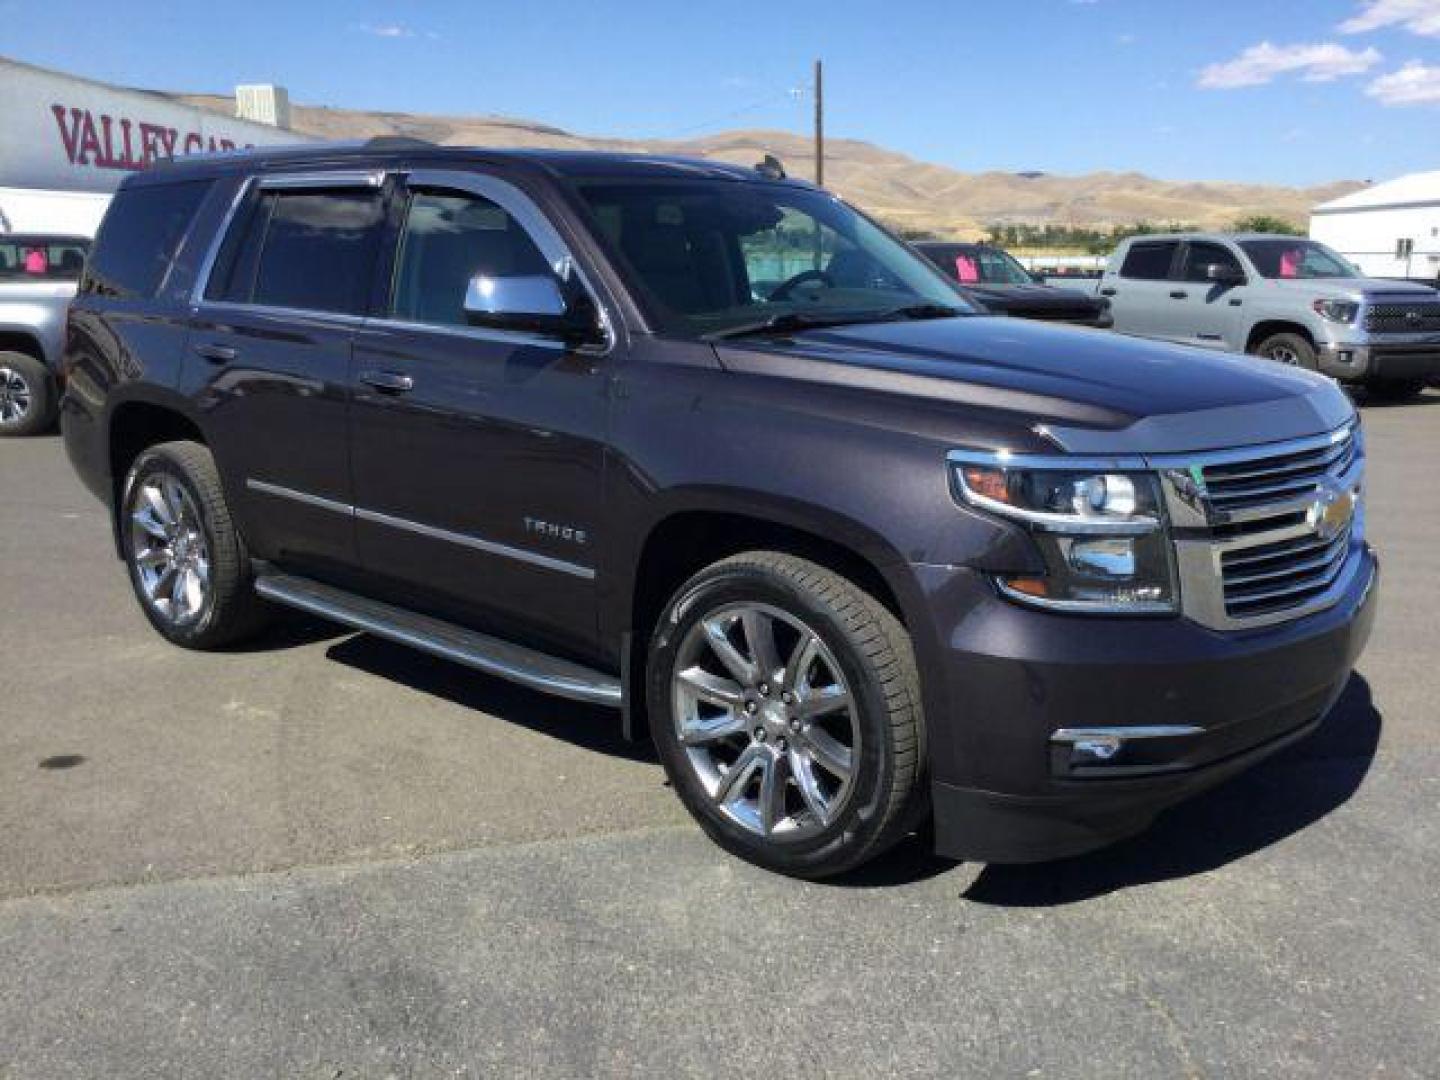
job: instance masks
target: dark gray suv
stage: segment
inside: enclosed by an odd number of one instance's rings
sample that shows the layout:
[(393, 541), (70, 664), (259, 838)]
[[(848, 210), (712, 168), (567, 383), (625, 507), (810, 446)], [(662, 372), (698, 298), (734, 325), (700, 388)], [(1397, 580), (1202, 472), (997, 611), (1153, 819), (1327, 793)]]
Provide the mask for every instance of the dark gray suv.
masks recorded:
[(629, 155), (488, 151), (391, 142), (237, 154), (170, 165), (126, 180), (110, 209), (69, 319), (62, 426), (78, 474), (114, 511), (115, 544), (149, 622), (178, 646), (217, 649), (259, 630), (274, 604), (290, 605), (550, 693), (618, 708), (627, 733), (652, 738), (677, 793), (711, 837), (738, 855), (786, 873), (816, 877), (852, 868), (931, 819), (938, 851), (957, 857), (1020, 862), (1076, 853), (1142, 829), (1161, 809), (1311, 732), (1339, 695), (1372, 624), (1377, 566), (1363, 532), (1364, 437), (1351, 403), (1328, 378), (1258, 361), (974, 313), (927, 261), (831, 194), (765, 169)]

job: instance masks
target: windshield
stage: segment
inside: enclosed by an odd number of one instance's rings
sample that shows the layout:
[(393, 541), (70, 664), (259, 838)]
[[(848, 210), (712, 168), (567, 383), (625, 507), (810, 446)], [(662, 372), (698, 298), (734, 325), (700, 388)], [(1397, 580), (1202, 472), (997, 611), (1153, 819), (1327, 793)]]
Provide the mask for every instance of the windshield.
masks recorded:
[(75, 281), (79, 279), (84, 263), (88, 245), (81, 241), (10, 238), (0, 237), (0, 280), (15, 281)]
[(612, 253), (669, 331), (700, 337), (770, 320), (862, 321), (918, 305), (938, 306), (969, 314), (975, 310), (925, 261), (854, 210), (822, 191), (773, 183), (659, 180), (581, 183), (578, 188)]
[(1360, 271), (1341, 256), (1325, 245), (1306, 239), (1276, 239), (1239, 241), (1239, 245), (1250, 259), (1258, 273), (1266, 278), (1280, 279), (1354, 278), (1362, 276)]

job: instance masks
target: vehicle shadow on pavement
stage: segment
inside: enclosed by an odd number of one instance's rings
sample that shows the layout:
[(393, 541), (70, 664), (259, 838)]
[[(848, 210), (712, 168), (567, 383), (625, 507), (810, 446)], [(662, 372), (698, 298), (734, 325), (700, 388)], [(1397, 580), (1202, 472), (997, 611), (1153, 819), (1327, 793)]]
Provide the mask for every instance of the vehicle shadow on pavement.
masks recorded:
[(428, 654), (360, 632), (327, 648), (326, 658), (499, 719), (573, 744), (584, 749), (634, 761), (658, 761), (648, 738), (630, 743), (623, 738), (619, 711), (545, 695)]
[(1225, 784), (1166, 811), (1148, 831), (1132, 839), (1086, 855), (1051, 863), (1019, 866), (986, 866), (963, 895), (968, 901), (999, 906), (1055, 906), (1087, 900), (1129, 887), (1207, 872), (1269, 846), (1312, 824), (1342, 805), (1359, 788), (1375, 755), (1382, 724), (1366, 680), (1354, 673), (1331, 713), (1314, 733)]

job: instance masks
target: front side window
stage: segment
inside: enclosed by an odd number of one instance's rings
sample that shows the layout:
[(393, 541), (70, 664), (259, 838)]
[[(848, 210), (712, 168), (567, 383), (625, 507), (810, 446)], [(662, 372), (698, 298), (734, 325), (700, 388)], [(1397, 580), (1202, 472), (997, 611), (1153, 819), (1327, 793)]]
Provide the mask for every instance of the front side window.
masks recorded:
[(1219, 244), (1200, 242), (1188, 246), (1182, 269), (1182, 278), (1187, 281), (1201, 283), (1211, 280), (1209, 274), (1209, 267), (1213, 265), (1220, 266), (1232, 274), (1244, 278), (1244, 272), (1238, 259), (1229, 249)]
[(980, 283), (1009, 285), (1022, 284), (1031, 284), (1033, 280), (1023, 266), (1009, 253), (999, 249), (986, 247), (976, 247), (964, 253), (961, 257), (969, 260), (973, 266), (976, 277), (972, 279)]
[(1120, 271), (1122, 277), (1141, 280), (1162, 280), (1167, 279), (1179, 242), (1171, 241), (1148, 241), (1133, 244), (1127, 254)]
[(495, 203), (476, 195), (426, 192), (414, 192), (409, 201), (395, 270), (390, 313), (394, 319), (432, 324), (462, 326), (467, 324), (463, 304), (470, 281), (477, 276), (495, 277), (549, 275), (554, 273), (536, 244), (513, 217)]
[(1240, 241), (1240, 246), (1252, 263), (1259, 274), (1270, 279), (1311, 279), (1360, 277), (1361, 272), (1336, 252), (1324, 245), (1310, 240), (1298, 238), (1273, 239)]
[(720, 180), (585, 181), (576, 186), (594, 221), (593, 230), (666, 331), (688, 335), (720, 334), (755, 322), (788, 315), (862, 319), (917, 305), (934, 305), (964, 312), (972, 309), (925, 259), (825, 192), (782, 184)]
[(325, 191), (297, 190), (263, 191), (247, 216), (236, 224), (223, 246), (206, 292), (207, 299), (342, 314), (363, 314), (383, 213), (380, 193), (366, 189)]

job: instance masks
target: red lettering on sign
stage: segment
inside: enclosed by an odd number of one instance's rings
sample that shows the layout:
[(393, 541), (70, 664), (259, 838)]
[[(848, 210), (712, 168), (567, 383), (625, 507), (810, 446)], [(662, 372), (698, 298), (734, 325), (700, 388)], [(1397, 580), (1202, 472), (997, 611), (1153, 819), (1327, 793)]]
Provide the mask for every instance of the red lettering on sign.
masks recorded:
[(96, 115), (88, 110), (52, 103), (51, 109), (67, 159), (72, 165), (106, 169), (142, 170), (159, 159), (203, 151), (233, 151), (238, 147), (232, 139), (212, 135), (207, 138), (201, 131), (182, 132), (178, 129), (124, 117), (117, 118), (107, 114)]

